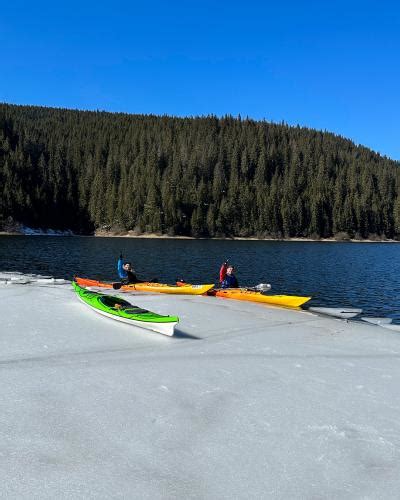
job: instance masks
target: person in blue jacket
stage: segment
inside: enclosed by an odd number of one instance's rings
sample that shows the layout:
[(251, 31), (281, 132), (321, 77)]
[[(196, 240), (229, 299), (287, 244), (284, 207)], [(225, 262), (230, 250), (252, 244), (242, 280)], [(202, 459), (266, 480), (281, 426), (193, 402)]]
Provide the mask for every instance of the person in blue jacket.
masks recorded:
[(121, 254), (118, 260), (117, 268), (118, 270), (118, 274), (121, 279), (122, 282), (126, 284), (142, 283), (145, 281), (138, 279), (130, 262), (123, 262), (123, 255)]
[(238, 288), (239, 286), (238, 281), (235, 275), (234, 274), (235, 269), (233, 265), (229, 264), (226, 262), (224, 262), (221, 267), (220, 270), (220, 284), (221, 288)]

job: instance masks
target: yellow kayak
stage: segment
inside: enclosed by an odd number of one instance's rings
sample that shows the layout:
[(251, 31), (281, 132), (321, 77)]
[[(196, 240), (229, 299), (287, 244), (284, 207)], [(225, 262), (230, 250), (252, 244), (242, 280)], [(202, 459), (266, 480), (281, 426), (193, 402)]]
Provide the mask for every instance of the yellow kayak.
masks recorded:
[(277, 305), (287, 307), (298, 307), (310, 300), (311, 297), (296, 296), (288, 295), (270, 295), (264, 294), (259, 291), (254, 291), (243, 288), (229, 288), (227, 289), (216, 289), (208, 292), (209, 295), (213, 295), (219, 297), (232, 299)]
[(210, 289), (214, 287), (214, 284), (203, 284), (199, 285), (187, 284), (178, 286), (174, 285), (154, 283), (141, 283), (126, 285), (122, 286), (121, 289), (126, 290), (133, 290), (151, 292), (165, 293), (172, 294), (178, 294), (201, 295), (207, 293)]
[(188, 295), (201, 295), (207, 293), (210, 289), (214, 287), (214, 284), (207, 284), (195, 285), (191, 284), (173, 285), (148, 282), (124, 285), (120, 283), (108, 283), (90, 279), (75, 277), (75, 281), (81, 286), (86, 287), (90, 286), (95, 287), (119, 289), (123, 291), (135, 291), (152, 292), (172, 294)]

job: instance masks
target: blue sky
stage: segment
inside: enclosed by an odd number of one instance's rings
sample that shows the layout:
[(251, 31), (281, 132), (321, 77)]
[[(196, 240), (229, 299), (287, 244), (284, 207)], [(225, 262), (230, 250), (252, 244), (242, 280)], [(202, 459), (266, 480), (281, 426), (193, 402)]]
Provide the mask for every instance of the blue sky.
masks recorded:
[(279, 2), (259, 1), (154, 1), (140, 2), (114, 1), (24, 2), (18, 0), (11, 2), (1, 1), (0, 18), (0, 101), (19, 104), (29, 104), (84, 109), (178, 115), (233, 114), (327, 130), (349, 138), (400, 161), (400, 7), (394, 2), (358, 1), (338, 2), (294, 1)]

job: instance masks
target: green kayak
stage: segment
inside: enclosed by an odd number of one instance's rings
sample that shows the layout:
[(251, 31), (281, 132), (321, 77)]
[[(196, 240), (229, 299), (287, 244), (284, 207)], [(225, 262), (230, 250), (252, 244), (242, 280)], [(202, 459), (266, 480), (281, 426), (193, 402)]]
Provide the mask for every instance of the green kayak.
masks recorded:
[(170, 336), (174, 335), (174, 327), (179, 321), (178, 316), (165, 316), (137, 307), (119, 297), (93, 292), (80, 287), (74, 280), (72, 284), (79, 299), (99, 313), (112, 319), (133, 325), (142, 328)]

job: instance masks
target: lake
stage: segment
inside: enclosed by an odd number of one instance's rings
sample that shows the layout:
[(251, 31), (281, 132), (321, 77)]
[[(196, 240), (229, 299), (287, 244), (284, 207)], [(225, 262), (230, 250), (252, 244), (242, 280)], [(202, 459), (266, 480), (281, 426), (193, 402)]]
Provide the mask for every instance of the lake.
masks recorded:
[(272, 292), (300, 295), (312, 295), (313, 299), (308, 305), (321, 306), (349, 306), (363, 308), (366, 315), (389, 316), (400, 322), (400, 244), (388, 243), (356, 243), (208, 240), (143, 239), (125, 238), (22, 236), (0, 236), (0, 271), (15, 271), (53, 276), (59, 278), (72, 279), (74, 274), (107, 280), (118, 280), (116, 264), (120, 251), (132, 263), (139, 277), (146, 279), (157, 278), (161, 282), (174, 283), (179, 277), (194, 283), (217, 283), (220, 264), (228, 258), (236, 267), (240, 286), (249, 286), (261, 283), (272, 283)]

